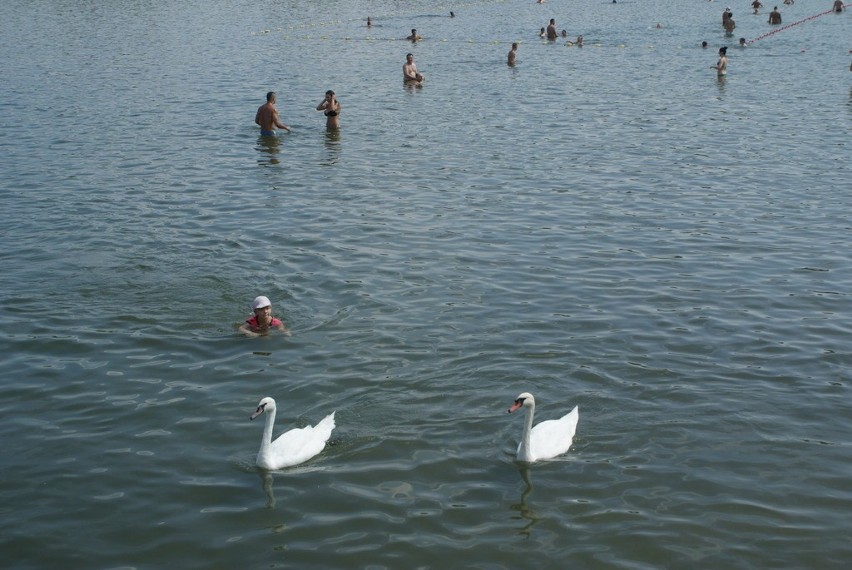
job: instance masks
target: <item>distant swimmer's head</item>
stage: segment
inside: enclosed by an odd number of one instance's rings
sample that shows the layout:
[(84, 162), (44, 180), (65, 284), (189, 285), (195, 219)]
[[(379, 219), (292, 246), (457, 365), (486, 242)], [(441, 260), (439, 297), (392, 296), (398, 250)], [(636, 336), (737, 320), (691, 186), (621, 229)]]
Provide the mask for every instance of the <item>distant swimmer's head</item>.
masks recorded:
[(727, 46), (724, 46), (719, 48), (719, 55), (726, 55), (727, 50)]
[(742, 37), (739, 40), (739, 45), (741, 46), (745, 46), (746, 44), (746, 39)]
[(707, 48), (708, 46), (708, 42), (706, 41), (702, 41), (701, 46), (703, 48)]
[(274, 103), (276, 98), (276, 93), (273, 91), (271, 91), (267, 93), (266, 98), (267, 102)]

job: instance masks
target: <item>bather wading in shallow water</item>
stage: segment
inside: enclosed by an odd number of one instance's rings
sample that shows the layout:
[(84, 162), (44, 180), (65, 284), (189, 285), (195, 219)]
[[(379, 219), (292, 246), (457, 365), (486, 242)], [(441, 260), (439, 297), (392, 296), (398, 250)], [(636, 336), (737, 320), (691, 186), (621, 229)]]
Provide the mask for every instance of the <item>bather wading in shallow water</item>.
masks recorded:
[(340, 126), (340, 122), (339, 115), (341, 107), (333, 90), (327, 90), (325, 96), (325, 97), (316, 108), (317, 111), (323, 111), (327, 119), (326, 126), (329, 129), (338, 129)]
[(412, 82), (421, 83), (425, 78), (425, 76), (418, 72), (417, 67), (414, 61), (414, 56), (411, 52), (406, 55), (406, 62), (403, 66), (403, 74), (405, 82)]
[(281, 128), (289, 132), (290, 128), (281, 121), (278, 111), (275, 105), (277, 97), (275, 92), (271, 91), (266, 94), (266, 103), (258, 108), (255, 119), (255, 123), (261, 127), (261, 136), (276, 136), (275, 128)]

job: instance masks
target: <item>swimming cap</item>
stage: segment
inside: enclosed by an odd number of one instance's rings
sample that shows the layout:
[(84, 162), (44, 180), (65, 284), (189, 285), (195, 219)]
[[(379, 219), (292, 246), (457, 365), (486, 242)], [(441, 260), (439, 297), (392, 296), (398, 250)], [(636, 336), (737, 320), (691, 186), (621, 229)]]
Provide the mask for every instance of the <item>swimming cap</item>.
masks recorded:
[(259, 296), (254, 299), (251, 305), (252, 309), (254, 310), (266, 307), (271, 305), (271, 303), (267, 297), (263, 296)]

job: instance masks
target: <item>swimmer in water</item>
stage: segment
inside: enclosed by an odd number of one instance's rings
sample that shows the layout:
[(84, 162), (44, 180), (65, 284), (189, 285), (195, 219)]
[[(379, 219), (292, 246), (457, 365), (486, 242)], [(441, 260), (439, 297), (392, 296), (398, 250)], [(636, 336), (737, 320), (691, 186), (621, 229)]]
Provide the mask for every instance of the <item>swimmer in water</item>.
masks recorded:
[(512, 45), (507, 57), (507, 64), (514, 67), (516, 59), (516, 54), (518, 47), (518, 43), (514, 42)]
[(759, 9), (763, 7), (762, 3), (758, 0), (754, 0), (751, 5), (754, 11), (753, 14), (758, 14)]
[(266, 96), (266, 103), (258, 108), (255, 119), (255, 123), (261, 127), (261, 136), (276, 136), (275, 128), (282, 128), (290, 133), (290, 128), (281, 121), (278, 111), (275, 105), (277, 97), (275, 92), (269, 91)]
[(557, 33), (556, 28), (555, 19), (550, 19), (549, 25), (547, 27), (546, 31), (547, 39), (554, 42), (557, 38)]
[(411, 35), (410, 35), (405, 39), (412, 41), (412, 42), (416, 42), (423, 39), (417, 32), (415, 28), (411, 30)]
[(726, 75), (727, 71), (727, 67), (728, 61), (726, 53), (727, 47), (722, 46), (719, 50), (719, 59), (716, 65), (711, 67), (717, 69), (717, 76), (722, 77)]
[(426, 77), (418, 72), (414, 59), (414, 54), (408, 53), (406, 57), (406, 62), (403, 66), (404, 82), (414, 82), (421, 83)]
[(782, 23), (782, 18), (777, 6), (775, 6), (769, 15), (768, 23), (771, 25), (778, 25)]
[(739, 46), (742, 47), (746, 47), (746, 40), (744, 37), (740, 37), (742, 38), (739, 38)]
[(271, 303), (267, 297), (263, 296), (258, 296), (253, 301), (251, 307), (254, 314), (243, 323), (238, 330), (250, 338), (268, 334), (272, 328), (283, 332), (286, 336), (290, 336), (290, 332), (286, 328), (284, 323), (280, 320), (272, 316), (272, 308)]
[(338, 129), (340, 126), (340, 122), (339, 115), (341, 107), (337, 100), (333, 90), (328, 90), (325, 94), (325, 98), (316, 108), (317, 111), (324, 111), (324, 115), (328, 118), (326, 124), (327, 129)]

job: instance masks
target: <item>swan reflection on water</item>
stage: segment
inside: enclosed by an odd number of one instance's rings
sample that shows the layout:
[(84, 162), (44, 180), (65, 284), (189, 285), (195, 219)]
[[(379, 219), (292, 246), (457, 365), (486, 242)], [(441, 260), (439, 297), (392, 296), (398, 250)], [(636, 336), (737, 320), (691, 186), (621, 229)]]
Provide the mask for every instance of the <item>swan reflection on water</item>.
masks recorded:
[[(281, 474), (285, 482), (287, 477), (291, 478), (296, 478), (305, 474), (309, 474), (321, 472), (329, 470), (332, 467), (323, 465), (301, 465), (288, 468), (284, 471), (273, 471), (262, 468), (255, 467), (257, 473), (260, 479), (263, 491), (266, 497), (266, 507), (269, 509), (275, 509), (276, 505), (276, 500), (274, 486), (275, 481), (274, 476), (277, 472)], [(278, 490), (286, 494), (296, 492), (296, 487), (289, 485), (282, 490)]]
[(274, 479), (271, 472), (263, 470), (259, 470), (258, 473), (262, 482), (262, 487), (267, 499), (266, 507), (269, 509), (274, 509), (276, 504), (273, 488)]
[(521, 494), (519, 503), (510, 505), (510, 509), (519, 513), (519, 518), (528, 521), (523, 527), (519, 529), (518, 534), (528, 538), (531, 536), (532, 528), (540, 519), (532, 508), (529, 507), (527, 503), (529, 495), (533, 492), (533, 486), (531, 480), (529, 464), (520, 463), (518, 466), (521, 477), (524, 481), (525, 487)]

